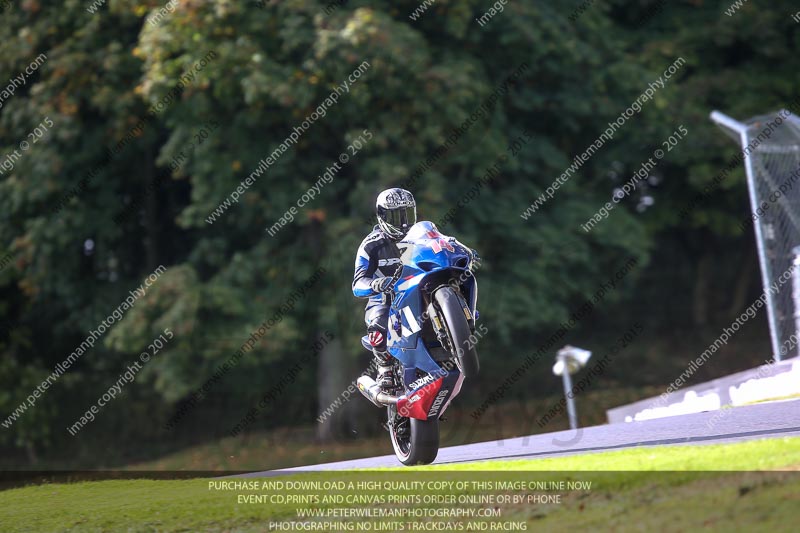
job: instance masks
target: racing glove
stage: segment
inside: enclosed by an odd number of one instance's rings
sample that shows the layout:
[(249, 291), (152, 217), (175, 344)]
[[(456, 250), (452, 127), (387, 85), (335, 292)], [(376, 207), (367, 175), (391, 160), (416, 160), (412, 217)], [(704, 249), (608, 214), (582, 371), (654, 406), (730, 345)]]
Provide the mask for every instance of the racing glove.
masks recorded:
[(393, 292), (393, 284), (394, 280), (389, 277), (383, 277), (379, 278), (373, 279), (370, 285), (372, 290), (376, 293), (380, 294)]

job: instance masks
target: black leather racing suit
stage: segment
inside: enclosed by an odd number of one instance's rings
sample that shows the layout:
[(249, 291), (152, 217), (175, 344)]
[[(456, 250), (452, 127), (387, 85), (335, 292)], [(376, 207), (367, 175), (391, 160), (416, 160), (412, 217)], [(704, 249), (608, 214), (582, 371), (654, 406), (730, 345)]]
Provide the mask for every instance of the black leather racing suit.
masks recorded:
[(355, 296), (361, 298), (369, 298), (365, 311), (365, 317), (370, 343), (378, 352), (386, 352), (388, 316), (390, 302), (386, 301), (383, 295), (372, 290), (371, 283), (374, 279), (382, 277), (391, 277), (401, 263), (399, 250), (395, 242), (391, 239), (376, 225), (373, 230), (362, 242), (358, 249), (355, 261), (355, 269), (352, 289)]

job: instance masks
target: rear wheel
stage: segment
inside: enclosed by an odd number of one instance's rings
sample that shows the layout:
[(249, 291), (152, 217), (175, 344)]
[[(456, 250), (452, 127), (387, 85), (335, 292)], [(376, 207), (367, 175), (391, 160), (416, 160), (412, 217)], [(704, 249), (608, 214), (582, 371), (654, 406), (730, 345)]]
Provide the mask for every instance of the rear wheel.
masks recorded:
[(448, 340), (451, 345), (448, 349), (455, 359), (459, 369), (466, 378), (475, 377), (479, 372), (480, 365), (474, 343), (470, 341), (471, 331), (468, 323), (459, 297), (450, 286), (441, 288), (435, 292), (434, 297), (445, 324)]
[(407, 466), (432, 463), (438, 454), (439, 444), (439, 430), (438, 419), (422, 420), (397, 416), (393, 406), (389, 411), (390, 422), (389, 427), (393, 448), (398, 459), (401, 463)]

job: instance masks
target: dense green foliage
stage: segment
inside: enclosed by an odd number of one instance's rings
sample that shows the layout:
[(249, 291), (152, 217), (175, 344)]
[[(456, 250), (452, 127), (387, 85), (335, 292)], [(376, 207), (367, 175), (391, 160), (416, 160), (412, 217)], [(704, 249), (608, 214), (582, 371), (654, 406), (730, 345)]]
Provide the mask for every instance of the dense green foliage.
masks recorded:
[[(161, 264), (167, 268), (131, 309), (8, 429), (0, 427), (0, 447), (27, 450), (30, 459), (49, 451), (214, 438), (225, 434), (328, 331), (334, 335), (252, 427), (313, 422), (364, 365), (361, 305), (350, 293), (353, 257), (380, 189), (405, 182), (424, 164), (413, 184), (421, 218), (437, 221), (459, 206), (446, 231), (478, 249), (486, 262), (479, 276), (481, 313), (490, 332), (480, 345), (485, 371), (463, 402), (478, 402), (632, 257), (639, 263), (593, 314), (564, 340), (598, 349), (637, 319), (647, 322), (650, 342), (619, 357), (652, 363), (650, 370), (635, 373), (624, 361), (610, 370), (610, 383), (667, 383), (680, 365), (651, 348), (657, 338), (710, 339), (705, 330), (739, 309), (757, 289), (750, 236), (736, 229), (747, 204), (741, 168), (701, 207), (682, 220), (677, 214), (737, 150), (706, 118), (715, 107), (741, 119), (782, 107), (798, 94), (800, 26), (791, 20), (795, 2), (749, 3), (733, 16), (723, 14), (730, 2), (670, 1), (660, 13), (645, 17), (655, 2), (597, 2), (571, 21), (574, 5), (532, 0), (514, 0), (482, 27), (476, 21), (489, 4), (472, 0), (439, 0), (415, 22), (409, 18), (419, 1), (352, 1), (332, 10), (324, 0), (240, 1), (180, 0), (176, 10), (159, 15), (159, 1), (110, 0), (90, 14), (90, 0), (18, 1), (3, 11), (0, 32), (0, 84), (22, 73), (40, 53), (48, 58), (0, 108), (0, 149), (4, 160), (46, 117), (54, 123), (0, 178), (0, 253), (10, 258), (0, 273), (0, 418), (4, 419)], [(519, 215), (679, 56), (686, 64), (534, 215), (524, 221)], [(689, 134), (654, 170), (653, 179), (587, 235), (580, 227), (681, 124)], [(365, 60), (369, 68), (211, 225), (207, 217)], [(168, 433), (163, 426), (320, 267), (326, 272), (191, 408), (185, 420)], [(167, 328), (175, 336), (76, 438), (66, 431)], [(267, 232), (366, 129), (374, 136), (294, 219), (272, 237)], [(549, 356), (514, 389), (518, 395), (554, 388)], [(364, 427), (365, 405), (347, 405), (319, 434)], [(478, 109), (478, 118), (443, 154), (440, 147)], [(487, 183), (480, 178), (503, 156), (498, 175)], [(744, 367), (764, 354), (752, 353), (750, 361), (723, 362)]]

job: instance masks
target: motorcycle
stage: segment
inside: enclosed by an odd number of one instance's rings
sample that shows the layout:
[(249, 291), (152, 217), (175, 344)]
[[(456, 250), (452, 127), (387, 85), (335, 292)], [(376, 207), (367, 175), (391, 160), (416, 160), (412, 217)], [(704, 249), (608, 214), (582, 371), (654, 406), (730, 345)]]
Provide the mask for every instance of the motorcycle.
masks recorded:
[[(432, 222), (420, 221), (412, 226), (403, 240), (398, 243), (402, 261), (393, 277), (393, 290), (388, 322), (387, 348), (394, 361), (394, 384), (385, 391), (369, 376), (362, 376), (356, 381), (360, 392), (375, 405), (387, 409), (387, 426), (396, 457), (405, 465), (428, 464), (435, 460), (439, 447), (439, 421), (453, 400), (460, 392), (464, 379), (476, 376), (480, 369), (473, 335), (476, 321), (477, 283), (472, 271), (472, 252), (453, 239), (440, 233)], [(365, 349), (372, 351), (368, 338), (364, 336), (361, 341)]]

